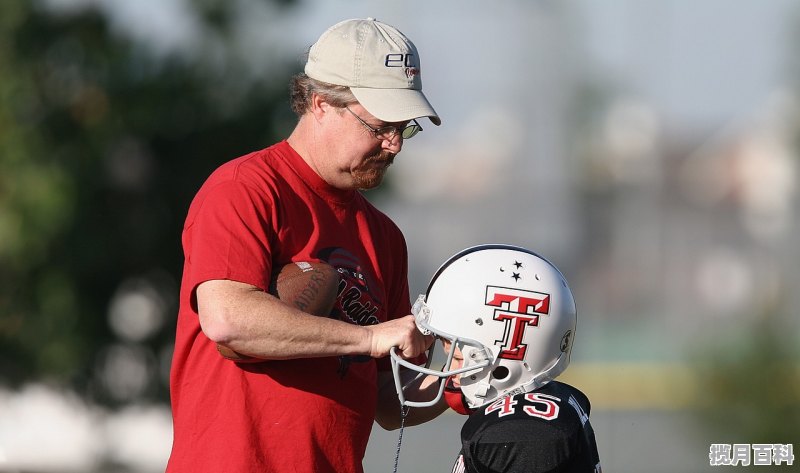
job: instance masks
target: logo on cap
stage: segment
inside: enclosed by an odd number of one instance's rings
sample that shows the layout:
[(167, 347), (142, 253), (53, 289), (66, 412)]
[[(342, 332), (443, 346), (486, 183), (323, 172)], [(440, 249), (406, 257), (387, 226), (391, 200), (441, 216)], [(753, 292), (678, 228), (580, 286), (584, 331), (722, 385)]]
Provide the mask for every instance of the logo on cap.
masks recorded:
[(400, 67), (404, 68), (404, 72), (407, 78), (412, 78), (420, 74), (419, 68), (413, 63), (414, 53), (393, 53), (386, 55), (384, 65), (387, 67)]

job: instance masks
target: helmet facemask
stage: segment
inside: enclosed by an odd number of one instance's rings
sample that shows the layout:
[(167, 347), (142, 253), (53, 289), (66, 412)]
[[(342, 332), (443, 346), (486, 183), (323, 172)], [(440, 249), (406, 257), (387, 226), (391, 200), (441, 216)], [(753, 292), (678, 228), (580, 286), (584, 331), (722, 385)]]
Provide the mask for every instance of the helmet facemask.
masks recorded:
[[(418, 329), (425, 335), (434, 334), (443, 344), (448, 344), (449, 348), (446, 353), (445, 362), (442, 368), (437, 370), (430, 367), (432, 361), (435, 357), (435, 350), (437, 343), (432, 344), (427, 353), (427, 361), (424, 367), (411, 363), (399, 356), (394, 347), (390, 351), (390, 355), (393, 373), (399, 398), (402, 405), (412, 407), (427, 407), (436, 404), (442, 397), (445, 386), (445, 382), (449, 377), (481, 372), (490, 365), (491, 355), (479, 342), (432, 329), (428, 323), (431, 312), (425, 301), (425, 295), (420, 295), (412, 308), (412, 313), (415, 317)], [(405, 399), (404, 388), (426, 374), (440, 378), (440, 384), (436, 396), (432, 399), (424, 401), (413, 401)], [(404, 383), (400, 375), (400, 365), (418, 374), (411, 381)], [(465, 358), (462, 366), (452, 369), (453, 362), (458, 352), (471, 354)]]

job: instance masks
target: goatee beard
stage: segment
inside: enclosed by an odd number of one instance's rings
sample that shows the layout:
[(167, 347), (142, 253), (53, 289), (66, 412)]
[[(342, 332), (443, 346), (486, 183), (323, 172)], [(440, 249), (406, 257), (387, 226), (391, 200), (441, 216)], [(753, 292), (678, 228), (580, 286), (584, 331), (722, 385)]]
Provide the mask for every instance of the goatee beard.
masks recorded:
[(353, 170), (352, 174), (356, 187), (363, 190), (374, 188), (381, 184), (387, 169), (393, 162), (396, 154), (387, 152), (380, 153), (367, 157), (362, 164)]

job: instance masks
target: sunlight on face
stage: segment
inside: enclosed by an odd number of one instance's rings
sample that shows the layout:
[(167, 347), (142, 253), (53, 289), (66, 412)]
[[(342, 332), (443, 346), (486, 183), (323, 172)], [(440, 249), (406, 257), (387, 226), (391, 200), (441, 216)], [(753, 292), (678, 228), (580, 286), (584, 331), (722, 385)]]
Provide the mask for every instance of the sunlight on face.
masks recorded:
[(339, 114), (343, 119), (350, 123), (351, 127), (357, 134), (358, 138), (353, 137), (351, 142), (354, 146), (353, 153), (357, 158), (352, 161), (349, 169), (355, 188), (364, 190), (374, 188), (380, 185), (388, 168), (393, 163), (395, 156), (401, 151), (403, 140), (400, 135), (384, 139), (377, 138), (372, 130), (388, 126), (405, 126), (406, 122), (399, 124), (391, 124), (380, 121), (369, 113), (359, 104), (353, 104), (352, 109), (344, 108), (349, 114), (343, 112)]
[[(456, 347), (455, 352), (453, 355), (453, 358), (448, 369), (453, 370), (463, 367), (463, 356), (461, 352), (460, 348)], [(450, 352), (451, 343), (450, 340), (440, 339), (444, 351), (446, 355)], [(461, 374), (452, 376), (453, 383), (456, 387), (460, 387), (460, 380)]]

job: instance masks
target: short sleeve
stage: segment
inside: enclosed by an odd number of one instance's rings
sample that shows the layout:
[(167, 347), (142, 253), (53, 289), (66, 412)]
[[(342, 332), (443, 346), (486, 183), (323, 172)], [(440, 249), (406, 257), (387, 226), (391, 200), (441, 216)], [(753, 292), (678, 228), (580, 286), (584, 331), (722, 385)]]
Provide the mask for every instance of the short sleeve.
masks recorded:
[(263, 194), (237, 181), (227, 181), (216, 185), (198, 197), (197, 201), (193, 202), (184, 232), (184, 246), (193, 288), (205, 281), (215, 279), (229, 279), (253, 285), (266, 290), (270, 281), (272, 254), (271, 244), (274, 240), (273, 235), (271, 205)]

